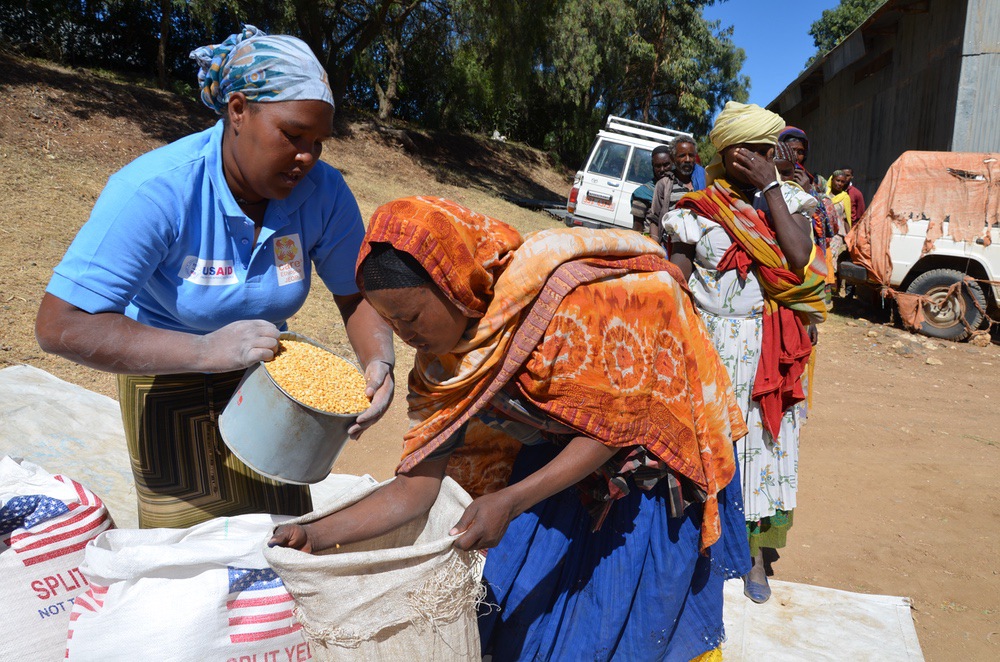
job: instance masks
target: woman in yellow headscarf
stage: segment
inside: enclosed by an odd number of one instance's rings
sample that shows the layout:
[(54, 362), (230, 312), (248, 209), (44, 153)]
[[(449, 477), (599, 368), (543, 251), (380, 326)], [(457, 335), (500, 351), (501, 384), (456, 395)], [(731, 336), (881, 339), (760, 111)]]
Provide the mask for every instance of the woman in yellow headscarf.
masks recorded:
[(709, 186), (704, 190), (686, 195), (662, 221), (663, 231), (672, 239), (672, 259), (685, 273), (702, 316), (732, 380), (750, 433), (737, 443), (748, 531), (755, 564), (745, 580), (745, 594), (758, 603), (770, 596), (760, 548), (783, 546), (795, 503), (799, 419), (794, 405), (804, 399), (802, 378), (812, 347), (805, 325), (824, 319), (824, 276), (817, 271), (810, 219), (818, 201), (795, 184), (780, 182), (772, 157), (778, 135), (785, 125), (781, 117), (758, 106), (728, 102), (709, 136), (719, 153), (707, 169)]
[(844, 228), (844, 234), (849, 231), (853, 223), (852, 210), (849, 193), (847, 189), (849, 184), (850, 179), (843, 170), (835, 170), (827, 181), (826, 193), (831, 197), (833, 204), (837, 206), (838, 210), (842, 215), (845, 221)]
[(279, 528), (272, 543), (314, 551), (377, 535), (427, 511), (446, 472), (476, 497), (452, 532), (460, 549), (491, 547), (483, 573), (495, 608), (479, 618), (484, 652), (497, 660), (690, 660), (718, 647), (722, 638), (722, 584), (750, 567), (738, 492), (725, 487), (736, 478), (732, 439), (745, 433), (742, 416), (730, 392), (729, 380), (677, 271), (657, 245), (630, 231), (548, 230), (522, 238), (513, 228), (446, 200), (420, 197), (394, 201), (375, 211), (359, 258), (358, 279), (365, 296), (417, 355), (409, 378), (411, 429), (404, 437), (404, 456), (395, 481), (352, 507), (306, 525)]

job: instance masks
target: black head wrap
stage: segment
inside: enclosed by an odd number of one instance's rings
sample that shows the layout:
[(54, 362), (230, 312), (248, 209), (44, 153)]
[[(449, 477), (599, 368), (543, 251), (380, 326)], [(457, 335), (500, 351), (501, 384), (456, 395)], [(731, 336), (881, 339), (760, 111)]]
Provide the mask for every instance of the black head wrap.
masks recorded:
[(413, 256), (397, 249), (387, 242), (371, 243), (370, 253), (365, 258), (361, 266), (362, 281), (365, 291), (411, 288), (432, 283), (432, 279), (428, 273)]

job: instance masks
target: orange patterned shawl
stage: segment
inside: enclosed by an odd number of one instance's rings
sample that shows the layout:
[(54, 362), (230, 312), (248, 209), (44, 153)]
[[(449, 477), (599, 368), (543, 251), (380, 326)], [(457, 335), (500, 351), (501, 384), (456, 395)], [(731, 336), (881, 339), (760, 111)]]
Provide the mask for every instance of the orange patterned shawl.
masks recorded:
[(411, 429), (406, 433), (400, 473), (412, 469), (472, 418), (464, 446), (453, 454), (448, 472), (475, 495), (505, 486), (518, 445), (502, 442), (476, 425), (474, 417), (504, 385), (513, 384), (526, 399), (556, 420), (613, 448), (643, 445), (675, 471), (685, 476), (706, 494), (702, 534), (703, 549), (720, 536), (717, 494), (734, 476), (733, 440), (747, 433), (727, 375), (674, 265), (664, 259), (662, 249), (631, 231), (559, 229), (530, 234), (524, 242), (511, 227), (446, 200), (418, 197), (398, 200), (379, 208), (372, 217), (359, 257), (359, 267), (374, 242), (387, 242), (417, 258), (437, 285), (472, 320), (455, 353), (440, 357), (418, 352), (409, 380)]

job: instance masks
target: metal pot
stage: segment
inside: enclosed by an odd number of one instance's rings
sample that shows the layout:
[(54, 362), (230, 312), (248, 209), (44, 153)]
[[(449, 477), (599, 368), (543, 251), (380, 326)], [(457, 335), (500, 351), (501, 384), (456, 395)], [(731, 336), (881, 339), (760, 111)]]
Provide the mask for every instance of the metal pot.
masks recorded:
[[(317, 483), (328, 476), (336, 459), (348, 441), (348, 429), (356, 422), (357, 414), (343, 415), (321, 411), (299, 402), (278, 386), (266, 368), (263, 361), (248, 369), (240, 384), (219, 418), (219, 426), (223, 439), (233, 454), (260, 474), (284, 483), (305, 484)], [(296, 333), (283, 332), (279, 338), (306, 342), (330, 352), (316, 341)], [(340, 356), (355, 366), (355, 362)]]

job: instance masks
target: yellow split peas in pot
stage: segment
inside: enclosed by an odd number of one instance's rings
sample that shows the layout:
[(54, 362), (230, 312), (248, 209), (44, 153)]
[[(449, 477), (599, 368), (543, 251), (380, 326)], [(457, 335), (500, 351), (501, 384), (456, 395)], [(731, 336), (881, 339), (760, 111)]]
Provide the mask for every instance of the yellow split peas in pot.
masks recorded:
[(307, 342), (285, 339), (280, 341), (280, 346), (274, 360), (264, 364), (276, 384), (295, 400), (319, 410), (335, 414), (357, 414), (367, 409), (370, 403), (365, 395), (366, 383), (364, 377), (355, 366), (339, 356)]

